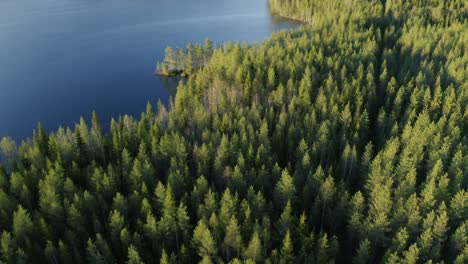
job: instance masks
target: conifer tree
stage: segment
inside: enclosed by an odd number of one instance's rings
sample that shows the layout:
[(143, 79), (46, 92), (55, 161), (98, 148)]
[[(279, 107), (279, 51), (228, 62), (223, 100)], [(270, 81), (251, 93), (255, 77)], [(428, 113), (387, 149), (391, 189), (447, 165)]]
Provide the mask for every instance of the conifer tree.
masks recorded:
[(257, 231), (255, 231), (252, 235), (251, 239), (247, 246), (247, 247), (244, 251), (244, 258), (247, 260), (251, 260), (255, 262), (262, 260), (263, 256), (263, 251), (261, 241), (259, 235)]
[(286, 233), (282, 244), (281, 251), (280, 255), (281, 255), (280, 259), (280, 263), (288, 264), (289, 263), (294, 263), (293, 250), (294, 252), (293, 247), (291, 239), (289, 229)]
[(192, 241), (192, 243), (194, 247), (197, 251), (199, 256), (203, 258), (206, 257), (210, 257), (208, 258), (215, 256), (217, 249), (215, 242), (210, 231), (203, 220), (200, 220), (194, 231)]

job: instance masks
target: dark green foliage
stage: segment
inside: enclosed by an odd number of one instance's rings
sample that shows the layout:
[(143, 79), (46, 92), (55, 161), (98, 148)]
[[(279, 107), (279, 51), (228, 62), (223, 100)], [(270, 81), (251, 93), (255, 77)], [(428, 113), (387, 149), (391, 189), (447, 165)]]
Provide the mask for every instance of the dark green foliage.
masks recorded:
[(270, 0), (270, 6), (275, 13), (308, 22), (298, 30), (278, 32), (262, 44), (250, 46), (232, 42), (215, 48), (209, 40), (203, 45), (188, 45), (186, 50), (168, 49), (161, 71), (184, 70), (189, 78), (180, 84), (169, 111), (161, 103), (155, 113), (149, 104), (139, 120), (127, 115), (111, 121), (109, 133), (105, 134), (95, 112), (89, 127), (82, 118), (74, 129), (64, 128), (48, 134), (40, 124), (32, 139), (17, 145), (10, 139), (1, 140), (0, 191), (0, 263), (7, 263), (175, 263), (426, 263), (466, 263), (468, 258), (468, 129), (468, 111), (466, 9), (463, 1)]

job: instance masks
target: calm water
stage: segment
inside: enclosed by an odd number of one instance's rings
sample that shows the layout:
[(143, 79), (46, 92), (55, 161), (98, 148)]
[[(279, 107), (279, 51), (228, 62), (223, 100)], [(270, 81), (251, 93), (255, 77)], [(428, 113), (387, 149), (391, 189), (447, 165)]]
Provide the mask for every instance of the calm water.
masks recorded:
[(167, 103), (169, 93), (162, 81), (153, 75), (156, 61), (162, 58), (164, 49), (167, 45), (185, 47), (187, 42), (201, 42), (207, 37), (218, 43), (231, 40), (258, 42), (269, 36), (273, 31), (298, 26), (290, 22), (271, 17), (265, 0), (0, 0), (0, 138), (7, 135), (19, 140), (30, 137), (39, 120), (49, 130), (55, 130), (59, 125), (72, 126), (82, 115), (88, 118), (94, 109), (106, 127), (110, 118), (126, 113), (138, 116), (144, 110), (147, 100), (156, 103), (159, 99)]

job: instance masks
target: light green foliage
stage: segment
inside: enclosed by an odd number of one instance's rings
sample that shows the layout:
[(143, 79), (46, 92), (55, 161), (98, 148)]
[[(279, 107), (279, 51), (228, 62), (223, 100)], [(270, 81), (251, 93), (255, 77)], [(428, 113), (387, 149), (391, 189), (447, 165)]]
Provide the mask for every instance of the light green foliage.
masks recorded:
[(193, 235), (192, 242), (198, 253), (200, 257), (208, 257), (213, 256), (216, 252), (217, 250), (215, 242), (210, 231), (203, 220), (200, 220), (194, 231)]
[(144, 262), (142, 261), (140, 256), (136, 248), (132, 245), (128, 248), (128, 257), (126, 263), (127, 264), (143, 264)]
[(252, 236), (250, 241), (247, 246), (247, 247), (244, 252), (244, 258), (252, 260), (256, 262), (260, 261), (263, 257), (263, 251), (262, 246), (259, 235), (257, 231), (255, 231)]
[(284, 170), (281, 175), (281, 177), (276, 186), (275, 191), (276, 198), (277, 204), (279, 208), (284, 208), (284, 207), (288, 201), (293, 201), (295, 197), (295, 187), (293, 183), (293, 179), (290, 175), (287, 170)]
[(280, 254), (281, 255), (280, 259), (280, 263), (285, 264), (295, 263), (294, 262), (294, 258), (293, 253), (294, 251), (290, 235), (290, 233), (289, 229), (286, 233), (284, 238), (283, 241)]

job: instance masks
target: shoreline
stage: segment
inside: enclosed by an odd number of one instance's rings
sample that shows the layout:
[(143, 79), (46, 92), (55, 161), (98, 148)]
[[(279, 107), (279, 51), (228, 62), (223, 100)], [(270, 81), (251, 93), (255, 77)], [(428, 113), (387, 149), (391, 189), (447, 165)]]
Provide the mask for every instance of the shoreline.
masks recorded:
[(308, 25), (310, 22), (304, 20), (298, 17), (289, 16), (283, 15), (276, 11), (272, 9), (270, 9), (270, 12), (271, 14), (280, 18), (290, 20), (301, 24), (302, 25)]
[(176, 77), (180, 76), (184, 77), (188, 75), (184, 70), (174, 70), (166, 73), (156, 71), (155, 70), (154, 75), (158, 76), (167, 77)]

